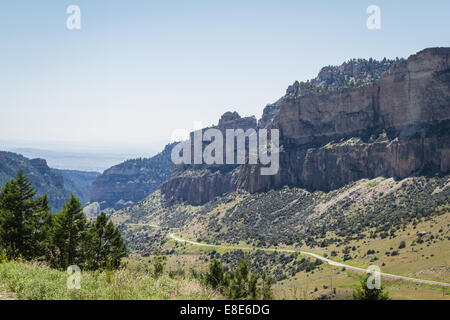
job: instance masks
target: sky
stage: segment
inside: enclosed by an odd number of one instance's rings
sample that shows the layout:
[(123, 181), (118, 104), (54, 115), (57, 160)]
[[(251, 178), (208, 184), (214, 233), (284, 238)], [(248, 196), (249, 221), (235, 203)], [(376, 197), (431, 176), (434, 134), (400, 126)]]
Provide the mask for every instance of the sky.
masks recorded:
[[(420, 1), (344, 0), (340, 1), (238, 0), (165, 0), (161, 1), (143, 0), (116, 1), (96, 0), (13, 0), (0, 2), (0, 140), (5, 146), (28, 147), (58, 146), (62, 148), (105, 148), (113, 150), (139, 150), (142, 154), (153, 153), (169, 141), (173, 131), (177, 129), (192, 130), (195, 120), (206, 126), (215, 123), (225, 111), (237, 111), (243, 116), (254, 115), (259, 119), (264, 107), (280, 98), (291, 83), (314, 78), (322, 66), (339, 64), (352, 58), (384, 58), (406, 57), (428, 47), (450, 46), (450, 0)], [(381, 12), (381, 30), (369, 30), (365, 24), (368, 17), (366, 10), (369, 5), (379, 5)], [(81, 30), (69, 30), (65, 24), (70, 15), (65, 12), (69, 5), (77, 5), (81, 10)]]

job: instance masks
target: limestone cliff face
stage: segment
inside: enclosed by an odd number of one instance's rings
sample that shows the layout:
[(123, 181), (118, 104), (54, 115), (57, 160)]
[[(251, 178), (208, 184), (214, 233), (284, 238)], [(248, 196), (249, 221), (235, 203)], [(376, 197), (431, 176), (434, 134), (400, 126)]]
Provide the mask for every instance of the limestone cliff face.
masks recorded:
[(169, 177), (171, 163), (170, 156), (174, 143), (166, 146), (163, 152), (151, 158), (135, 159), (126, 161), (118, 165), (111, 167), (102, 174), (98, 176), (92, 185), (90, 198), (91, 202), (98, 202), (102, 210), (110, 208), (117, 210), (131, 205), (147, 196), (155, 190)]
[[(216, 177), (214, 181), (225, 184), (226, 188), (206, 183), (200, 175), (194, 180), (185, 180), (179, 175), (177, 182), (192, 193), (206, 192), (209, 197), (198, 196), (192, 203), (197, 204), (205, 202), (231, 189), (242, 188), (251, 192), (261, 191), (286, 185), (303, 187), (314, 190), (328, 190), (340, 187), (355, 180), (380, 176), (403, 178), (417, 173), (430, 172), (448, 172), (450, 167), (450, 70), (449, 64), (450, 48), (430, 48), (394, 64), (376, 80), (357, 86), (332, 87), (328, 88), (302, 90), (302, 84), (296, 83), (288, 89), (287, 95), (265, 111), (259, 126), (280, 129), (280, 170), (276, 176), (261, 176), (257, 165), (244, 165), (234, 169), (232, 178)], [(172, 184), (172, 188), (162, 188), (163, 194), (182, 200), (192, 201)]]
[(335, 89), (319, 93), (288, 97), (281, 102), (280, 112), (271, 127), (281, 129), (281, 143), (285, 149), (280, 155), (280, 173), (272, 177), (261, 177), (255, 169), (248, 166), (242, 168), (238, 186), (253, 192), (286, 185), (295, 185), (313, 189), (329, 190), (359, 179), (383, 176), (403, 178), (423, 170), (447, 172), (449, 167), (450, 137), (450, 76), (449, 61), (450, 49), (446, 48), (426, 49), (397, 64), (381, 76), (379, 81), (356, 88)]
[[(171, 169), (171, 178), (161, 186), (161, 191), (168, 202), (177, 201), (185, 201), (191, 204), (198, 205), (213, 200), (219, 195), (235, 190), (240, 166), (236, 165), (173, 165)], [(210, 127), (222, 131), (224, 138), (224, 155), (226, 142), (225, 135), (226, 129), (240, 129), (245, 130), (257, 128), (257, 122), (255, 116), (247, 117), (242, 117), (236, 112), (226, 112), (220, 119), (217, 125)], [(192, 161), (193, 164), (193, 152), (195, 151), (191, 143)], [(191, 142), (194, 137), (191, 132)], [(237, 145), (235, 138), (235, 150)], [(207, 145), (205, 141), (203, 148)]]
[(237, 171), (225, 172), (216, 171), (216, 172), (207, 171), (200, 174), (194, 173), (191, 175), (175, 176), (170, 179), (161, 186), (161, 191), (165, 196), (165, 198), (169, 203), (175, 201), (185, 201), (194, 205), (199, 205), (213, 200), (218, 196), (235, 190), (236, 187)]

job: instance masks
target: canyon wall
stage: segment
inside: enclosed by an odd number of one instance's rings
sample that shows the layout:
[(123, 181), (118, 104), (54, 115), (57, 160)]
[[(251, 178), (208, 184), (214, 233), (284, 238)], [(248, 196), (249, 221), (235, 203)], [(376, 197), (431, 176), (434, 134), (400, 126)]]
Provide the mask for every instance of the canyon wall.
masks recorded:
[(450, 168), (450, 70), (449, 64), (450, 48), (429, 48), (391, 66), (376, 79), (359, 85), (318, 87), (296, 83), (288, 89), (287, 94), (273, 105), (267, 107), (259, 123), (260, 127), (280, 129), (280, 170), (275, 176), (260, 176), (259, 165), (243, 165), (221, 173), (204, 166), (199, 171), (174, 170), (169, 180), (161, 188), (163, 194), (167, 198), (199, 204), (209, 201), (222, 194), (240, 188), (253, 193), (287, 185), (303, 187), (312, 190), (330, 190), (362, 178), (373, 178), (379, 176), (402, 178), (416, 174), (448, 172)]

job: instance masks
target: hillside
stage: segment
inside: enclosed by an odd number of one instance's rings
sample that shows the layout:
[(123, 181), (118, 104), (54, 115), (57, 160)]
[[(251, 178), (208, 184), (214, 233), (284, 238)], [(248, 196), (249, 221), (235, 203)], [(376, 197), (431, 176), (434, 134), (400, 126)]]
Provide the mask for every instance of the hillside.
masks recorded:
[(92, 185), (90, 196), (90, 201), (99, 203), (102, 210), (110, 208), (117, 210), (132, 205), (138, 201), (143, 199), (159, 187), (170, 175), (171, 161), (170, 156), (172, 148), (176, 144), (168, 144), (162, 152), (151, 158), (147, 158), (131, 159), (110, 168), (96, 178)]
[(81, 199), (84, 204), (89, 200), (88, 196), (90, 188), (92, 182), (99, 173), (65, 170), (59, 170), (50, 168), (47, 164), (46, 160), (42, 159), (29, 159), (21, 155), (9, 152), (0, 151), (0, 187), (3, 187), (6, 182), (14, 177), (18, 170), (23, 170), (33, 183), (33, 185), (38, 191), (37, 195), (40, 196), (47, 192), (50, 203), (54, 211), (58, 210), (62, 207), (63, 203), (69, 199), (72, 193)]
[[(184, 264), (204, 269), (212, 257), (219, 257), (225, 263), (234, 264), (240, 255), (238, 251), (231, 249), (244, 246), (257, 249), (274, 248), (289, 248), (314, 252), (337, 261), (364, 268), (375, 263), (384, 272), (431, 280), (449, 282), (450, 248), (450, 175), (428, 177), (422, 176), (396, 180), (389, 178), (364, 179), (329, 192), (312, 192), (299, 188), (286, 188), (253, 194), (243, 191), (237, 191), (201, 206), (194, 206), (184, 203), (168, 205), (158, 191), (136, 205), (113, 214), (111, 218), (119, 224), (131, 251), (146, 256), (158, 248), (166, 248), (166, 253), (174, 265)], [(323, 284), (328, 288), (330, 277), (334, 277), (335, 285), (342, 285), (341, 291), (349, 293), (347, 285), (356, 285), (358, 280), (350, 273), (325, 265), (317, 264), (307, 257), (260, 252), (256, 250), (249, 253), (254, 268), (270, 273), (275, 281), (274, 288), (281, 294), (292, 298), (290, 290), (298, 286), (299, 279)], [(208, 244), (218, 244), (219, 248), (192, 249), (181, 247), (167, 239), (168, 230), (175, 230), (180, 237)], [(395, 282), (392, 288), (401, 299), (409, 296), (404, 283)], [(423, 285), (415, 285), (418, 289), (417, 296), (433, 295), (434, 289)], [(316, 292), (308, 293), (309, 297), (317, 298), (330, 291), (322, 288)], [(222, 246), (231, 246), (229, 250), (224, 250)]]
[(48, 167), (47, 162), (43, 159), (33, 159), (31, 160), (17, 154), (2, 151), (0, 154), (0, 186), (2, 187), (6, 182), (14, 177), (18, 170), (23, 170), (33, 183), (33, 185), (38, 191), (37, 195), (40, 196), (47, 192), (50, 204), (53, 210), (57, 210), (61, 208), (64, 202), (68, 200), (70, 196), (70, 192), (64, 188), (64, 179), (62, 175)]
[(64, 180), (64, 188), (73, 194), (77, 195), (85, 206), (90, 200), (90, 193), (91, 187), (96, 178), (101, 174), (97, 172), (89, 172), (73, 170), (66, 170), (52, 169), (57, 172), (58, 172), (63, 176)]

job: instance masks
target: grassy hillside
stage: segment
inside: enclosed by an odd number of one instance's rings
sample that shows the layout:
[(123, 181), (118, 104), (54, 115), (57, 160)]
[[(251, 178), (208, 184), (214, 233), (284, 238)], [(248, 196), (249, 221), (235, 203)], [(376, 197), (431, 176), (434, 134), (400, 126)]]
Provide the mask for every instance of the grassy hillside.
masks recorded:
[[(334, 191), (312, 193), (300, 188), (285, 188), (262, 193), (250, 194), (241, 191), (233, 193), (201, 206), (193, 206), (180, 203), (168, 206), (161, 197), (158, 191), (136, 205), (114, 214), (111, 218), (119, 223), (131, 248), (144, 256), (156, 248), (163, 248), (174, 266), (189, 268), (204, 268), (213, 257), (218, 257), (226, 264), (232, 264), (237, 254), (222, 252), (218, 249), (201, 249), (175, 243), (165, 237), (169, 230), (176, 230), (177, 234), (186, 239), (212, 244), (254, 247), (249, 257), (256, 268), (261, 264), (275, 279), (274, 290), (277, 298), (329, 298), (344, 298), (351, 295), (352, 288), (359, 283), (356, 275), (325, 264), (307, 268), (305, 262), (299, 262), (306, 257), (275, 256), (271, 254), (258, 252), (257, 248), (293, 248), (312, 251), (335, 260), (364, 268), (375, 263), (385, 272), (425, 279), (450, 282), (450, 177), (446, 176), (413, 177), (402, 180), (379, 178), (371, 180), (361, 180)], [(388, 282), (394, 298), (424, 298), (447, 299), (449, 292), (438, 287), (406, 283), (402, 281)], [(330, 280), (334, 276), (337, 292), (330, 291)], [(300, 289), (306, 291), (300, 295)]]
[(149, 265), (130, 260), (126, 267), (111, 273), (97, 271), (93, 272), (83, 272), (82, 274), (80, 290), (67, 290), (68, 273), (52, 269), (42, 265), (13, 262), (4, 263), (0, 264), (0, 297), (2, 292), (13, 292), (12, 296), (18, 299), (43, 300), (129, 300), (133, 300), (204, 299), (217, 299), (221, 297), (216, 292), (203, 286), (196, 280), (185, 277), (170, 276), (166, 273), (156, 279), (149, 274)]

